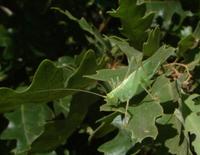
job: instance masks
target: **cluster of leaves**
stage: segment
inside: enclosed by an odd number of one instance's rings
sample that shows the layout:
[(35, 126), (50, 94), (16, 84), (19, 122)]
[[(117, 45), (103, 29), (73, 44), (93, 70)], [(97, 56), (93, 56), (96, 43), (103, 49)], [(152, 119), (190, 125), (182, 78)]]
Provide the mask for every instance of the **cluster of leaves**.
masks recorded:
[[(0, 28), (0, 45), (2, 49), (2, 69), (0, 73), (0, 81), (5, 84), (10, 72), (15, 69), (16, 61), (23, 63), (25, 73), (30, 75), (26, 68), (34, 70), (33, 64), (26, 64), (31, 57), (39, 60), (52, 57), (46, 53), (67, 49), (70, 53), (66, 54), (60, 53), (53, 56), (54, 61), (46, 59), (41, 62), (34, 75), (30, 85), (22, 80), (17, 84), (10, 85), (15, 88), (0, 87), (0, 110), (3, 122), (1, 126), (2, 132), (0, 136), (1, 154), (32, 155), (104, 154), (109, 155), (171, 154), (184, 155), (193, 155), (200, 154), (200, 93), (200, 45), (200, 13), (199, 0), (192, 0), (191, 3), (196, 3), (195, 7), (185, 0), (179, 1), (175, 0), (167, 1), (120, 0), (117, 9), (105, 13), (111, 6), (115, 9), (115, 2), (97, 1), (80, 1), (85, 9), (76, 6), (77, 2), (69, 2), (68, 8), (65, 1), (55, 2), (50, 0), (43, 2), (43, 6), (25, 1), (16, 1), (18, 8), (23, 14), (23, 20), (17, 19), (21, 22), (26, 19), (26, 23), (23, 28), (19, 28), (20, 23), (8, 29), (11, 22), (4, 17), (5, 23)], [(12, 11), (2, 5), (0, 9), (9, 15), (11, 20), (17, 20), (16, 15), (12, 15)], [(37, 23), (32, 23), (39, 19), (43, 27), (37, 35)], [(32, 35), (28, 29), (35, 30)], [(100, 24), (95, 20), (99, 16)], [(51, 39), (57, 43), (51, 45)], [(25, 54), (25, 50), (29, 51), (30, 55)], [(67, 30), (59, 32), (59, 28)], [(15, 55), (13, 51), (21, 52)], [(77, 47), (81, 52), (77, 54)], [(37, 10), (32, 15), (33, 9)], [(96, 11), (90, 8), (94, 7)]]

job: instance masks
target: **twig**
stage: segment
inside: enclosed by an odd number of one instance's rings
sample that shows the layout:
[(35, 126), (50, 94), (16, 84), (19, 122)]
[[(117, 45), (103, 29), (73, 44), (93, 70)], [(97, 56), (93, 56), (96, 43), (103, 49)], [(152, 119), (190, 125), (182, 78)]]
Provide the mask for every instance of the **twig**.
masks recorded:
[[(188, 66), (185, 64), (174, 62), (169, 64), (163, 65), (166, 67), (171, 66), (175, 66), (173, 65), (178, 66), (184, 67), (186, 71), (188, 76), (186, 80), (183, 82), (187, 82), (191, 79), (192, 75), (190, 73)], [(174, 68), (178, 73), (179, 74), (181, 73), (179, 72)]]

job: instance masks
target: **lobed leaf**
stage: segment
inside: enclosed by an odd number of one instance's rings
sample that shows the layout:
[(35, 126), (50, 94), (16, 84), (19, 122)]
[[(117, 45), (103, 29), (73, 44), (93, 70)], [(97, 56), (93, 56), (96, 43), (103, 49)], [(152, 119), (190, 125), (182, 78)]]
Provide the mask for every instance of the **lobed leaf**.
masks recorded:
[(143, 52), (145, 56), (152, 56), (157, 50), (160, 46), (160, 42), (161, 34), (160, 30), (157, 26), (155, 29), (150, 31), (149, 34), (148, 39), (143, 45)]
[(147, 7), (147, 13), (151, 12), (155, 12), (156, 16), (163, 18), (163, 27), (167, 29), (168, 29), (170, 25), (172, 22), (172, 18), (175, 13), (176, 13), (181, 16), (179, 17), (181, 18), (179, 23), (181, 24), (183, 20), (189, 13), (184, 11), (182, 8), (180, 1), (172, 0), (174, 1), (145, 1), (145, 3)]
[(153, 13), (150, 13), (146, 15), (145, 14), (146, 9), (145, 8), (145, 4), (138, 5), (136, 4), (137, 0), (121, 0), (119, 6), (120, 7), (116, 10), (109, 13), (114, 17), (120, 18), (122, 25), (122, 32), (131, 42), (137, 49), (141, 49), (142, 47), (143, 42), (146, 41), (147, 35), (146, 30), (148, 29), (152, 22), (154, 15)]
[(151, 137), (155, 139), (158, 133), (157, 129), (155, 125), (155, 121), (157, 117), (161, 116), (163, 113), (162, 107), (160, 106), (159, 102), (153, 101), (141, 101), (143, 102), (139, 105), (134, 107), (129, 107), (128, 110), (131, 116), (131, 118), (128, 123), (127, 128), (134, 136), (137, 142), (141, 142), (144, 138), (149, 137)]
[(111, 37), (107, 37), (111, 44), (111, 45), (115, 47), (116, 46), (125, 54), (128, 60), (129, 65), (130, 64), (132, 59), (134, 59), (134, 61), (139, 62), (141, 61), (143, 56), (142, 52), (139, 51), (133, 47), (129, 45), (129, 43), (125, 40), (121, 38), (117, 37), (113, 37), (115, 36)]
[(200, 142), (200, 123), (199, 125), (200, 119), (200, 115), (199, 117), (200, 109), (200, 102), (198, 101), (194, 101), (195, 99), (199, 97), (199, 95), (198, 94), (194, 94), (190, 96), (186, 99), (185, 104), (189, 107), (192, 112), (189, 116), (186, 117), (185, 122), (185, 127), (186, 131), (192, 133), (190, 134), (195, 134), (195, 137), (193, 141), (192, 140), (192, 144), (196, 153), (199, 154), (200, 154), (200, 150), (199, 146)]
[[(59, 8), (53, 7), (52, 9), (57, 11), (61, 13), (62, 14), (66, 15), (67, 17), (73, 21), (77, 22), (82, 29), (92, 35), (95, 39), (95, 40), (94, 44), (96, 44), (95, 46), (99, 47), (98, 46), (98, 44), (97, 46), (98, 42), (104, 51), (105, 51), (107, 47), (107, 46), (101, 35), (98, 31), (93, 25), (88, 23), (83, 17), (80, 19), (78, 19), (75, 17), (67, 10), (64, 11)], [(90, 42), (89, 36), (88, 39)]]
[(119, 132), (115, 138), (105, 143), (98, 148), (98, 151), (102, 152), (106, 155), (126, 155), (126, 154), (131, 147), (134, 146), (135, 142), (132, 138), (131, 140), (131, 135), (125, 131), (119, 131)]
[(31, 147), (32, 147), (31, 153), (32, 152), (46, 152), (50, 151), (54, 149), (58, 146), (63, 144), (63, 143), (67, 141), (68, 137), (76, 130), (77, 130), (84, 119), (87, 113), (90, 106), (96, 102), (99, 98), (99, 97), (89, 94), (80, 93), (73, 96), (70, 107), (70, 110), (65, 120), (58, 120), (50, 122), (45, 125), (45, 129), (43, 134), (35, 140)]
[[(184, 135), (183, 130), (182, 122), (177, 118), (175, 114), (169, 114), (167, 115), (163, 115), (157, 122), (160, 124), (164, 125), (166, 128), (168, 124), (169, 125), (176, 131), (175, 135), (171, 135), (171, 137), (167, 137), (164, 142), (165, 146), (168, 148), (170, 153), (178, 155), (191, 155), (190, 147), (188, 142), (188, 138), (190, 138), (186, 135)], [(171, 130), (167, 131), (165, 131), (167, 132), (162, 134), (165, 134), (162, 136), (168, 136), (172, 133), (168, 133)]]
[[(160, 101), (158, 102), (165, 103), (171, 101), (177, 101), (179, 97), (178, 94), (176, 87), (174, 83), (175, 82), (170, 82), (170, 80), (169, 79), (164, 76), (166, 75), (162, 75), (160, 76), (156, 79), (154, 84), (153, 85), (151, 89), (151, 93), (153, 97), (154, 96)], [(163, 94), (163, 90), (165, 91)]]
[[(83, 75), (87, 74), (91, 74), (95, 72), (96, 68), (96, 62), (94, 54), (91, 50), (85, 53), (83, 58), (79, 66), (73, 74), (71, 74), (70, 78), (66, 76), (66, 70), (62, 67), (56, 67), (54, 63), (53, 62), (48, 60), (44, 60), (39, 66), (34, 76), (33, 80), (31, 84), (26, 90), (22, 91), (16, 91), (12, 89), (8, 88), (0, 88), (0, 112), (6, 112), (12, 110), (16, 108), (22, 104), (33, 103), (44, 103), (61, 98), (65, 97), (65, 96), (74, 94), (76, 91), (72, 89), (68, 89), (71, 88), (83, 88), (87, 86), (92, 82), (94, 82), (89, 79), (85, 78), (83, 78)], [(69, 86), (67, 88), (65, 85)]]
[(1, 139), (7, 139), (11, 140), (16, 139), (17, 141), (17, 145), (14, 151), (17, 154), (24, 153), (31, 149), (31, 145), (33, 141), (37, 139), (43, 132), (44, 130), (44, 126), (46, 122), (46, 120), (50, 120), (52, 116), (47, 106), (30, 104), (24, 105), (22, 104), (20, 107), (13, 112), (9, 113), (6, 113), (5, 116), (9, 121), (9, 123), (7, 129), (5, 129), (1, 135)]

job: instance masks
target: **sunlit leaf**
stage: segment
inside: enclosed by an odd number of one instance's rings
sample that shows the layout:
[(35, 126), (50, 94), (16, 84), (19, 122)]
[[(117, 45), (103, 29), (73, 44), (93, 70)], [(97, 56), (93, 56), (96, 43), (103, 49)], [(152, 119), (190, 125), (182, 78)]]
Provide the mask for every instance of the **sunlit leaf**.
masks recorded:
[(97, 80), (107, 82), (111, 85), (112, 88), (114, 88), (122, 81), (123, 81), (128, 71), (127, 67), (119, 67), (121, 68), (111, 69), (106, 69), (98, 70), (96, 74), (92, 75), (84, 76), (88, 78)]
[[(153, 97), (154, 96), (162, 103), (170, 101), (175, 101), (177, 100), (179, 96), (174, 83), (170, 82), (170, 80), (163, 75), (159, 77), (158, 77), (153, 85), (151, 89), (151, 93)], [(163, 94), (163, 89), (166, 92), (164, 93)]]
[(127, 126), (127, 128), (134, 136), (137, 141), (137, 142), (141, 142), (144, 138), (149, 137), (151, 137), (155, 139), (158, 133), (157, 129), (155, 125), (155, 121), (157, 117), (161, 116), (163, 112), (162, 109), (162, 108), (159, 104), (159, 102), (153, 101), (143, 101), (140, 105), (133, 107), (129, 107), (129, 109), (128, 110), (131, 116), (131, 117)]

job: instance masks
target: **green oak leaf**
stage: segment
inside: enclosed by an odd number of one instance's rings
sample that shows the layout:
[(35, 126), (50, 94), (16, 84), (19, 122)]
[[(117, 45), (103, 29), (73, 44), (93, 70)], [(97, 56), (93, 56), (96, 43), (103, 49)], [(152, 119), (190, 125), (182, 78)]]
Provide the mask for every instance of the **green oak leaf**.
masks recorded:
[(180, 40), (178, 44), (179, 52), (180, 54), (185, 52), (189, 49), (191, 48), (192, 49), (195, 45), (195, 38), (192, 34), (188, 36), (187, 36)]
[(95, 81), (90, 79), (89, 79), (83, 76), (87, 75), (94, 74), (97, 68), (96, 58), (94, 52), (92, 50), (88, 50), (90, 51), (85, 52), (82, 57), (80, 63), (78, 67), (70, 77), (69, 80), (68, 79), (66, 83), (65, 81), (65, 86), (68, 88), (82, 89), (87, 87), (88, 85), (93, 83)]
[(200, 127), (199, 123), (200, 119), (199, 115), (195, 114), (197, 113), (193, 113), (189, 115), (186, 119), (185, 123), (186, 131), (190, 132), (191, 134), (195, 134), (195, 138), (193, 142), (192, 140), (192, 145), (194, 148), (196, 153), (199, 154), (200, 154), (200, 150), (199, 146), (200, 142)]
[(57, 89), (64, 88), (64, 85), (65, 77), (63, 77), (63, 69), (61, 68), (57, 68), (52, 62), (48, 60), (44, 60), (40, 65), (37, 70), (34, 76), (33, 80), (31, 84), (26, 90), (22, 91), (17, 91), (7, 88), (0, 88), (0, 96), (1, 94), (0, 103), (0, 111), (3, 112), (15, 109), (17, 107), (22, 104), (29, 103), (41, 103), (50, 101), (57, 98), (58, 97), (63, 97), (68, 93), (62, 93), (65, 91), (60, 91)]
[(102, 137), (115, 130), (116, 128), (113, 124), (112, 126), (112, 122), (119, 114), (118, 112), (114, 112), (110, 114), (106, 116), (105, 116), (102, 118), (96, 121), (96, 123), (101, 123), (94, 131), (92, 134), (91, 136), (90, 134), (89, 140), (91, 141), (92, 138), (97, 138)]
[[(174, 101), (178, 100), (178, 93), (177, 91), (174, 83), (170, 82), (170, 79), (166, 78), (165, 75), (162, 75), (158, 77), (153, 85), (151, 89), (151, 93), (153, 97), (154, 96), (162, 103), (168, 102), (170, 101)], [(163, 90), (165, 91), (163, 94)]]
[(197, 25), (193, 33), (196, 39), (199, 40), (200, 40), (200, 20), (197, 24)]
[(83, 77), (87, 77), (92, 79), (101, 81), (108, 82), (112, 80), (114, 80), (114, 78), (121, 80), (119, 81), (123, 80), (127, 72), (127, 67), (123, 66), (115, 69), (103, 69), (96, 71), (98, 73), (91, 75), (87, 75)]
[(72, 96), (67, 96), (65, 97), (60, 99), (54, 102), (54, 106), (53, 104), (55, 115), (63, 114), (66, 118), (68, 116), (70, 109), (70, 107)]
[(136, 142), (131, 137), (130, 133), (125, 132), (127, 131), (120, 130), (115, 138), (105, 143), (98, 148), (98, 151), (102, 152), (106, 155), (126, 155), (127, 151), (132, 147), (133, 147)]
[[(175, 82), (170, 82), (170, 78), (169, 80), (164, 74), (158, 77), (157, 78), (153, 84), (150, 90), (151, 96), (149, 94), (146, 98), (146, 100), (148, 100), (152, 99), (152, 96), (161, 103), (162, 107), (163, 107), (164, 113), (173, 113), (174, 111), (177, 107), (177, 102), (179, 98), (179, 94), (177, 90), (177, 87)], [(164, 94), (163, 92), (164, 90)]]
[(111, 12), (109, 13), (114, 17), (120, 18), (122, 25), (122, 32), (131, 42), (137, 49), (142, 49), (142, 45), (145, 40), (146, 42), (147, 35), (146, 31), (152, 23), (152, 22), (154, 15), (153, 13), (148, 13), (150, 14), (145, 15), (146, 7), (145, 9), (145, 4), (138, 5), (136, 4), (137, 0), (121, 0), (118, 9)]
[(101, 50), (103, 49), (104, 53), (106, 51), (107, 47), (107, 46), (103, 38), (96, 28), (91, 24), (88, 23), (85, 19), (85, 18), (78, 19), (75, 17), (67, 10), (64, 11), (59, 8), (55, 7), (52, 7), (52, 9), (57, 11), (66, 16), (71, 20), (75, 22), (77, 22), (81, 29), (82, 29), (87, 32), (94, 37), (94, 42), (92, 38), (91, 40), (90, 37), (87, 37), (87, 38), (89, 42), (93, 42), (93, 43), (97, 48)]
[(18, 154), (26, 152), (31, 149), (31, 145), (33, 142), (35, 140), (43, 133), (46, 120), (50, 120), (52, 117), (48, 107), (40, 104), (37, 105), (33, 104), (29, 104), (23, 105), (23, 103), (20, 107), (13, 112), (9, 113), (6, 113), (5, 116), (9, 121), (8, 127), (5, 129), (1, 135), (1, 139), (7, 140), (7, 139), (11, 140), (16, 139), (17, 141), (17, 145), (14, 151), (17, 155)]
[[(163, 137), (159, 137), (162, 139), (163, 138), (165, 139), (164, 143), (167, 148), (169, 149), (169, 153), (179, 155), (192, 155), (191, 151), (190, 150), (190, 146), (188, 141), (188, 137), (189, 138), (187, 134), (184, 134), (183, 128), (183, 124), (182, 123), (177, 117), (175, 114), (166, 114), (157, 120), (157, 123), (163, 125), (164, 127), (168, 127), (167, 126), (175, 130), (177, 132), (172, 131), (168, 129), (170, 131), (165, 130), (165, 133), (161, 133), (164, 135), (159, 135)], [(171, 131), (172, 133), (167, 133)]]
[[(185, 101), (185, 103), (189, 108), (192, 112), (198, 112), (196, 113), (200, 112), (200, 101), (198, 99), (200, 96), (199, 94), (193, 94), (189, 96)], [(195, 100), (196, 99), (198, 100)]]
[(128, 111), (131, 116), (131, 117), (126, 128), (130, 131), (135, 138), (137, 142), (141, 142), (144, 138), (149, 137), (151, 137), (155, 139), (158, 133), (157, 129), (155, 125), (156, 118), (162, 115), (163, 113), (163, 111), (161, 105), (160, 106), (159, 102), (153, 101), (141, 101), (143, 102), (139, 105), (134, 107), (130, 107), (129, 106)]
[(181, 56), (183, 56), (186, 51), (192, 49), (196, 48), (198, 45), (198, 43), (200, 39), (200, 22), (199, 22), (196, 27), (193, 33), (185, 37), (184, 37), (179, 41), (178, 46), (178, 54)]
[(61, 98), (62, 98), (68, 95), (72, 95), (79, 90), (75, 90), (72, 88), (76, 88), (83, 89), (95, 81), (85, 78), (82, 76), (86, 74), (86, 75), (94, 73), (96, 69), (96, 62), (95, 58), (94, 53), (93, 51), (87, 51), (86, 53), (85, 51), (83, 58), (80, 63), (80, 64), (76, 70), (68, 77), (67, 76), (65, 67), (56, 67), (54, 63), (53, 62), (48, 60), (44, 60), (39, 66), (35, 74), (32, 82), (30, 86), (26, 89), (22, 91), (16, 91), (12, 89), (8, 88), (0, 88), (0, 112), (4, 112), (12, 110), (16, 108), (22, 104), (31, 103), (42, 103), (47, 102)]
[(199, 146), (200, 142), (200, 123), (199, 125), (200, 119), (200, 115), (199, 117), (200, 109), (200, 101), (198, 100), (199, 101), (195, 101), (193, 100), (199, 97), (200, 97), (200, 95), (196, 94), (194, 94), (190, 96), (185, 100), (185, 104), (189, 107), (192, 112), (191, 114), (186, 117), (185, 122), (185, 130), (191, 134), (195, 134), (195, 137), (193, 141), (192, 142), (192, 146), (193, 146), (196, 153), (199, 154), (200, 154), (200, 150)]
[[(158, 134), (157, 128), (155, 124), (157, 118), (163, 114), (162, 108), (159, 102), (154, 101), (144, 100), (137, 106), (129, 106), (128, 111), (128, 112), (130, 116), (128, 122), (125, 122), (119, 115), (113, 120), (112, 124), (117, 127), (119, 128), (119, 132), (117, 136), (112, 140), (100, 146), (99, 151), (103, 152), (106, 154), (126, 154), (129, 149), (136, 143), (138, 142), (142, 142), (142, 140), (148, 137), (151, 137), (155, 139)], [(123, 141), (124, 145), (120, 143)], [(120, 148), (119, 145), (123, 145)], [(114, 114), (117, 112), (113, 113)]]
[(107, 103), (111, 105), (115, 105), (115, 106), (119, 104), (119, 100), (121, 102), (124, 102), (129, 100), (134, 96), (138, 94), (143, 90), (142, 88), (147, 84), (157, 71), (161, 64), (163, 64), (170, 56), (174, 54), (174, 48), (163, 46), (162, 47), (158, 49), (156, 53), (151, 57), (143, 62), (139, 68), (134, 71), (119, 85), (109, 93), (107, 95), (106, 99)]
[(148, 57), (153, 55), (157, 50), (160, 46), (160, 42), (161, 34), (159, 27), (156, 27), (156, 28), (150, 31), (149, 34), (147, 41), (143, 44), (143, 52), (145, 56), (149, 56)]
[(125, 77), (128, 70), (128, 68), (124, 66), (125, 67), (121, 67), (114, 69), (103, 69), (95, 71), (98, 73), (92, 75), (84, 76), (85, 77), (96, 80), (107, 82), (111, 85), (112, 88), (115, 88), (120, 82), (124, 80)]
[(78, 129), (80, 125), (84, 119), (88, 111), (88, 108), (100, 98), (94, 95), (84, 93), (74, 94), (70, 106), (70, 110), (66, 119), (64, 120), (57, 120), (50, 122), (45, 125), (45, 130), (43, 134), (35, 140), (31, 147), (32, 147), (31, 153), (32, 152), (46, 152), (54, 150), (56, 147), (64, 143), (73, 132)]
[(56, 63), (56, 66), (60, 67), (64, 67), (68, 69), (73, 71), (75, 68), (75, 62), (74, 58), (73, 58), (69, 56), (61, 56), (63, 57), (59, 57)]
[(192, 71), (193, 70), (200, 65), (200, 52), (198, 53), (196, 53), (194, 57), (193, 61), (191, 61), (188, 65), (189, 70)]
[(168, 125), (169, 123), (173, 124), (173, 129), (174, 127), (177, 131), (177, 135), (176, 136), (172, 138), (167, 140), (165, 143), (165, 145), (169, 148), (169, 152), (173, 154), (182, 155), (189, 155), (190, 153), (190, 147), (188, 141), (188, 137), (185, 137), (183, 131), (182, 122), (180, 122), (180, 121), (174, 114), (170, 119), (169, 121), (168, 119)]
[(159, 16), (163, 18), (164, 19), (163, 24), (164, 28), (166, 28), (168, 29), (171, 23), (172, 17), (175, 13), (178, 13), (180, 15), (181, 19), (180, 24), (181, 24), (183, 20), (189, 13), (188, 13), (183, 10), (180, 2), (175, 0), (171, 0), (173, 1), (145, 1), (146, 6), (147, 8), (147, 12), (145, 13), (148, 13), (155, 12), (156, 16)]
[(126, 56), (128, 60), (128, 63), (131, 63), (132, 58), (133, 59), (137, 62), (140, 62), (141, 61), (143, 56), (142, 52), (139, 51), (133, 47), (129, 45), (129, 42), (128, 44), (127, 40), (114, 36), (110, 36), (112, 37), (107, 37), (107, 38), (110, 42), (113, 47), (115, 47), (115, 46), (119, 48)]

